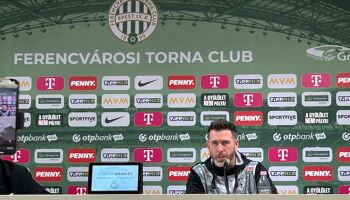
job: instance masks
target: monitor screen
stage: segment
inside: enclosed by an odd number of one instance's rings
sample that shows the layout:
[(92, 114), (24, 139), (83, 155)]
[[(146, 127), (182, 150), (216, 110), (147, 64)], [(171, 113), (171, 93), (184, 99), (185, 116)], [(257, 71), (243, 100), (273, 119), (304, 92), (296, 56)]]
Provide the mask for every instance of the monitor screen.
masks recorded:
[(90, 163), (89, 168), (89, 173), (88, 192), (91, 194), (103, 194), (126, 193), (131, 193), (138, 194), (142, 193), (142, 163)]

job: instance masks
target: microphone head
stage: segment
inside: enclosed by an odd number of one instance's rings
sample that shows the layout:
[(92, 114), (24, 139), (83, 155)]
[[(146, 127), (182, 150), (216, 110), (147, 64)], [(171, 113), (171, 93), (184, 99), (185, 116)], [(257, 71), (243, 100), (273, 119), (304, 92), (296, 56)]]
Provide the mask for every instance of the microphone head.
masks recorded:
[(228, 167), (228, 162), (226, 160), (224, 163), (224, 167)]

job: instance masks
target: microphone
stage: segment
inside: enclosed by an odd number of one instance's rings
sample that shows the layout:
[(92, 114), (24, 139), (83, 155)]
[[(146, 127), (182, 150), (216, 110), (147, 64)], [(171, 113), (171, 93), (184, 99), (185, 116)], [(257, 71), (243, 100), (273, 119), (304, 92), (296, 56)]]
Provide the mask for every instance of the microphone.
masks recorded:
[(226, 160), (224, 163), (224, 180), (227, 194), (231, 193), (229, 191), (228, 179), (227, 174), (228, 163)]

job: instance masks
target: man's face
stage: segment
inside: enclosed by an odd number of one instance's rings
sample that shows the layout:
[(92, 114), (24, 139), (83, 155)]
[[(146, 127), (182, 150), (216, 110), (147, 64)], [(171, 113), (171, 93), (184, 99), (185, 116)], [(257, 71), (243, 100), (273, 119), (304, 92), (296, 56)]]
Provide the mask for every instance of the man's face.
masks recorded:
[(223, 167), (225, 161), (229, 163), (230, 166), (233, 166), (235, 161), (235, 151), (238, 147), (239, 146), (239, 142), (237, 139), (233, 138), (232, 134), (230, 130), (221, 130), (219, 131), (215, 130), (211, 130), (209, 133), (209, 141), (207, 142), (207, 146), (209, 150), (211, 158), (213, 159), (215, 165), (219, 167)]
[(6, 111), (7, 110), (7, 106), (6, 105), (2, 105), (1, 108), (2, 111)]

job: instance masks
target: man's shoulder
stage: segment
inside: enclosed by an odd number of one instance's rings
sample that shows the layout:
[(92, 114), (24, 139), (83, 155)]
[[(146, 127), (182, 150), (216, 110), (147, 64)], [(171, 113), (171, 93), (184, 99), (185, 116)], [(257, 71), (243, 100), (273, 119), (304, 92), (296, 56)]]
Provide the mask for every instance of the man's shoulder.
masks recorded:
[(0, 159), (0, 161), (2, 164), (6, 173), (9, 175), (13, 174), (13, 172), (14, 172), (20, 176), (27, 171), (27, 168), (23, 166), (19, 165), (9, 161), (3, 160)]

